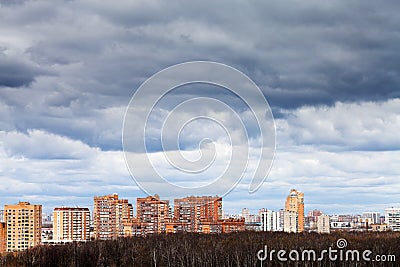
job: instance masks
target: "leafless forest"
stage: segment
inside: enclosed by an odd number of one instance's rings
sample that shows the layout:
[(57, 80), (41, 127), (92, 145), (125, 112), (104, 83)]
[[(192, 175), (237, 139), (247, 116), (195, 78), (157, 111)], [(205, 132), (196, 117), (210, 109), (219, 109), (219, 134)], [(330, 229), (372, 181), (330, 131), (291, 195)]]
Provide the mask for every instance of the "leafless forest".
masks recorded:
[[(387, 232), (383, 233), (337, 233), (326, 235), (312, 234), (296, 234), (257, 232), (241, 232), (229, 234), (197, 234), (187, 233), (128, 238), (122, 238), (117, 240), (101, 241), (93, 241), (85, 243), (72, 243), (64, 245), (50, 246), (39, 246), (17, 254), (6, 254), (1, 257), (0, 266), (80, 266), (84, 267), (95, 266), (142, 266), (146, 267), (155, 266), (225, 266), (229, 267), (248, 266), (400, 266), (400, 233)], [(257, 258), (257, 252), (267, 245), (269, 250), (278, 250), (282, 249), (289, 251), (293, 249), (298, 250), (312, 249), (319, 252), (330, 247), (337, 250), (336, 241), (340, 238), (346, 239), (348, 244), (345, 249), (362, 251), (367, 249), (373, 252), (372, 256), (378, 254), (395, 255), (396, 262), (378, 262), (330, 261), (328, 257), (321, 261), (304, 261), (296, 262), (292, 261), (282, 262), (275, 257), (273, 261), (265, 260), (262, 264)]]

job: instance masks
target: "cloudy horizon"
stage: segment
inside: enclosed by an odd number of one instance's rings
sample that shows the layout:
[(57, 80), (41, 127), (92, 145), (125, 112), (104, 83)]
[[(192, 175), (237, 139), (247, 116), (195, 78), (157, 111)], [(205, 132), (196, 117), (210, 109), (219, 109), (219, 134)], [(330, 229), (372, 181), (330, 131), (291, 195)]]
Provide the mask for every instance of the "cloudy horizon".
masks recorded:
[[(368, 3), (364, 1), (268, 1), (264, 3), (235, 1), (188, 3), (177, 1), (121, 1), (117, 4), (93, 1), (16, 1), (0, 0), (0, 201), (0, 206), (21, 200), (42, 204), (45, 212), (50, 213), (55, 206), (93, 206), (93, 196), (116, 193), (135, 204), (136, 198), (146, 196), (132, 179), (125, 163), (121, 139), (124, 115), (133, 94), (146, 79), (165, 68), (182, 62), (199, 60), (219, 62), (233, 67), (250, 77), (259, 87), (270, 105), (276, 124), (276, 144), (275, 159), (267, 179), (257, 192), (248, 194), (250, 178), (246, 176), (224, 199), (224, 212), (239, 213), (245, 207), (254, 212), (261, 208), (277, 210), (283, 208), (285, 199), (293, 187), (305, 193), (305, 210), (319, 209), (326, 213), (359, 213), (365, 211), (382, 211), (387, 207), (400, 206), (400, 55), (400, 17), (396, 14), (400, 4), (396, 1), (381, 3)], [(149, 126), (149, 132), (157, 128), (170, 109), (182, 101), (196, 97), (210, 97), (231, 104), (245, 118), (247, 110), (231, 94), (217, 88), (197, 86), (186, 90), (177, 90), (161, 102)], [(212, 133), (217, 148), (226, 149), (227, 143), (220, 128), (205, 123), (186, 131), (182, 146), (189, 151), (195, 150), (204, 133)], [(249, 141), (223, 111), (197, 108), (181, 111), (176, 118), (188, 118), (198, 112), (210, 113), (229, 122), (233, 130), (230, 138), (242, 146)], [(162, 171), (169, 174), (177, 181), (184, 176), (177, 176), (159, 161), (160, 146), (153, 142), (150, 153)], [(255, 143), (255, 127), (249, 122), (249, 135)], [(216, 172), (221, 169), (225, 158), (218, 160)], [(151, 172), (140, 170), (144, 178)], [(169, 195), (160, 188), (159, 196)]]

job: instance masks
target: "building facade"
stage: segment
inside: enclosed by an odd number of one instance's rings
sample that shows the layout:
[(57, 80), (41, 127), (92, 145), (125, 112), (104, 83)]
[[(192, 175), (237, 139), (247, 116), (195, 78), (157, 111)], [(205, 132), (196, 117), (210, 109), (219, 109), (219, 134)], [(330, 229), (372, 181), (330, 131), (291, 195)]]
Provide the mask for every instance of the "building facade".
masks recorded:
[(330, 217), (327, 215), (321, 214), (323, 215), (318, 216), (317, 219), (317, 229), (318, 233), (330, 233)]
[[(137, 198), (137, 215), (136, 217), (137, 221), (140, 225), (140, 229), (145, 229), (141, 231), (144, 234), (148, 234), (161, 233), (166, 231), (166, 223), (171, 220), (170, 208), (168, 200), (160, 200), (160, 196), (156, 195), (154, 196), (150, 196), (143, 198)], [(132, 226), (136, 227), (135, 225)]]
[(182, 230), (189, 232), (203, 232), (203, 225), (211, 225), (218, 222), (218, 221), (222, 220), (222, 198), (217, 196), (214, 197), (210, 196), (191, 196), (187, 197), (178, 199), (174, 199), (174, 222), (181, 226)]
[(261, 227), (262, 231), (280, 231), (284, 230), (279, 226), (281, 225), (280, 220), (280, 213), (278, 212), (272, 211), (268, 210), (270, 211), (265, 211), (260, 213), (261, 221)]
[(297, 212), (291, 211), (285, 211), (284, 214), (284, 232), (291, 233), (297, 233), (298, 231), (298, 216)]
[(363, 212), (362, 215), (362, 217), (366, 219), (370, 219), (369, 222), (371, 224), (379, 224), (380, 222), (380, 213), (378, 212)]
[(389, 229), (393, 231), (400, 231), (400, 207), (397, 208), (393, 207), (391, 208), (389, 208), (385, 209), (385, 222), (388, 226)]
[(59, 208), (55, 208), (53, 214), (53, 240), (58, 241), (84, 241), (89, 240), (90, 236), (90, 212), (88, 208), (79, 208), (61, 207)]
[(132, 205), (129, 204), (127, 199), (119, 199), (117, 194), (111, 194), (113, 195), (99, 196), (95, 196), (94, 199), (93, 222), (94, 234), (94, 238), (102, 240), (115, 239), (124, 236), (124, 228), (123, 221), (129, 219), (131, 214)]
[(42, 205), (32, 205), (28, 202), (20, 202), (15, 205), (5, 205), (4, 210), (4, 216), (6, 227), (7, 232), (6, 237), (6, 247), (8, 252), (21, 251), (40, 244), (41, 242), (42, 213)]
[(7, 248), (6, 243), (7, 236), (6, 235), (6, 224), (4, 222), (0, 222), (0, 253), (6, 252)]
[[(286, 199), (285, 207), (285, 211), (288, 212), (295, 212), (297, 215), (297, 224), (296, 226), (297, 232), (303, 232), (304, 230), (304, 193), (301, 192), (296, 190), (297, 189), (292, 189), (290, 193)], [(289, 215), (292, 216), (294, 215)]]

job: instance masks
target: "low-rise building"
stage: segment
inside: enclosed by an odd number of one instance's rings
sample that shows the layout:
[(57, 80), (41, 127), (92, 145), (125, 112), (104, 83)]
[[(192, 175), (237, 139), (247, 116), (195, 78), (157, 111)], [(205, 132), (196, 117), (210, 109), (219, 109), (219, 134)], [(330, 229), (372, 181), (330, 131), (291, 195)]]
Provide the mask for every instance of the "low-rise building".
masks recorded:
[(388, 226), (385, 224), (371, 224), (371, 230), (374, 231), (379, 232), (386, 231), (388, 230)]

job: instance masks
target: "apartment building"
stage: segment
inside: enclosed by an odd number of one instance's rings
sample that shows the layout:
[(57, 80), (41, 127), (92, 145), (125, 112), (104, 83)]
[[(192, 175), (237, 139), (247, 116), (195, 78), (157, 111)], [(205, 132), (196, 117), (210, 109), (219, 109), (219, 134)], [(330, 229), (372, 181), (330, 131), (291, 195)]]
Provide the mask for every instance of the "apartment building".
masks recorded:
[[(140, 229), (146, 229), (140, 232), (145, 234), (149, 234), (166, 232), (166, 223), (171, 220), (170, 208), (168, 200), (160, 200), (160, 198), (156, 193), (156, 195), (143, 198), (137, 198), (137, 214), (136, 218), (138, 223), (140, 223)], [(137, 227), (138, 225), (133, 224), (133, 227)]]
[(89, 240), (90, 236), (90, 212), (88, 208), (68, 207), (58, 207), (54, 209), (53, 216), (53, 241), (84, 241)]
[(291, 233), (297, 233), (298, 231), (298, 216), (297, 212), (293, 211), (285, 211), (284, 214), (284, 232)]
[(6, 249), (8, 252), (19, 251), (24, 250), (37, 245), (41, 243), (42, 212), (42, 205), (32, 205), (28, 202), (20, 202), (15, 205), (4, 205), (4, 218), (6, 226)]
[(321, 215), (317, 217), (317, 229), (318, 233), (330, 233), (330, 217), (327, 215), (321, 214)]
[[(178, 223), (181, 227), (183, 231), (194, 232), (204, 232), (209, 230), (202, 230), (207, 228), (202, 225), (212, 225), (222, 219), (222, 198), (218, 196), (213, 197), (211, 196), (191, 196), (187, 197), (178, 199), (174, 199), (174, 222)], [(210, 226), (210, 232), (214, 228)]]
[(7, 236), (6, 235), (6, 224), (4, 222), (0, 222), (0, 253), (6, 252), (7, 248), (6, 243)]
[[(295, 189), (291, 189), (290, 193), (286, 199), (285, 206), (285, 211), (288, 212), (295, 212), (297, 215), (297, 220), (296, 218), (297, 223), (296, 228), (297, 232), (303, 232), (304, 230), (304, 193), (300, 192)], [(291, 215), (289, 216), (293, 216), (295, 215)]]
[(132, 211), (132, 205), (128, 203), (128, 199), (119, 199), (118, 194), (115, 194), (103, 196), (95, 196), (94, 199), (93, 224), (94, 230), (94, 238), (104, 240), (111, 239), (115, 239), (124, 236), (124, 228), (123, 221), (130, 218)]
[(261, 227), (262, 231), (280, 231), (284, 230), (280, 227), (280, 213), (275, 211), (267, 210), (269, 211), (264, 211), (260, 213), (261, 223)]
[(389, 229), (393, 231), (400, 231), (400, 207), (396, 208), (394, 207), (389, 208), (385, 209), (385, 222), (388, 226)]

